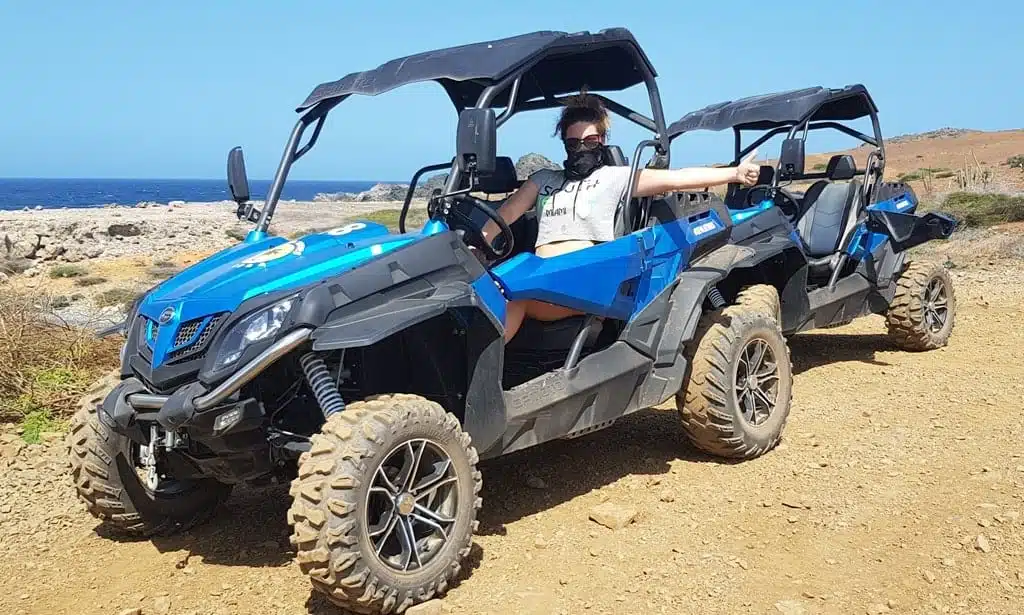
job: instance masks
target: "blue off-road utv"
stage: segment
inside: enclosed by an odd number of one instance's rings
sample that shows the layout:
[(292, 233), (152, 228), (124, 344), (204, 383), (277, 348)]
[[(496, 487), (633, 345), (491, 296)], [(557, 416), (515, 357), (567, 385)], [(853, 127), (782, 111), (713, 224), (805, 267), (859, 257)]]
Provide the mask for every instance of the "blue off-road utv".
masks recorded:
[[(778, 318), (784, 334), (843, 325), (863, 315), (884, 314), (888, 331), (897, 346), (907, 350), (931, 350), (947, 344), (955, 321), (955, 295), (948, 271), (938, 263), (908, 261), (908, 250), (930, 240), (948, 238), (955, 228), (955, 219), (935, 212), (918, 214), (918, 197), (907, 183), (884, 181), (885, 149), (876, 105), (863, 84), (834, 89), (819, 86), (722, 102), (688, 113), (668, 128), (670, 140), (695, 130), (733, 130), (736, 162), (777, 136), (784, 136), (775, 166), (763, 164), (757, 186), (730, 185), (724, 199), (733, 223), (729, 245), (716, 251), (713, 259), (736, 259), (753, 276), (733, 275), (718, 286), (728, 298), (740, 284), (771, 284), (781, 295)], [(864, 152), (863, 169), (851, 154), (838, 154), (809, 172), (805, 168), (806, 141), (811, 131), (834, 130), (863, 142), (855, 151)], [(872, 135), (857, 130), (852, 123), (869, 117)], [(760, 133), (751, 143), (744, 145), (744, 133)]]
[[(540, 32), (409, 56), (316, 87), (304, 102), (263, 207), (250, 202), (241, 150), (230, 151), (227, 172), (240, 217), (255, 224), (243, 242), (209, 257), (153, 288), (134, 303), (125, 324), (120, 382), (100, 406), (76, 415), (67, 441), (77, 493), (110, 530), (142, 535), (183, 530), (208, 518), (236, 483), (274, 480), (291, 481), (290, 523), (297, 560), (316, 588), (338, 604), (358, 612), (398, 612), (444, 592), (457, 580), (470, 548), (481, 502), (479, 460), (604, 428), (626, 414), (675, 399), (686, 434), (700, 448), (726, 457), (748, 458), (763, 454), (778, 442), (791, 405), (792, 375), (788, 346), (780, 326), (778, 288), (756, 268), (781, 252), (731, 246), (729, 237), (765, 236), (774, 250), (772, 230), (760, 232), (757, 221), (776, 214), (772, 207), (736, 224), (722, 200), (702, 192), (633, 199), (630, 187), (618, 203), (615, 240), (562, 256), (541, 259), (533, 253), (538, 224), (533, 212), (508, 226), (495, 211), (502, 199), (522, 184), (509, 157), (498, 155), (496, 130), (516, 113), (556, 108), (586, 85), (591, 92), (615, 92), (643, 84), (649, 94), (650, 117), (606, 98), (608, 109), (653, 133), (635, 147), (631, 163), (617, 146), (605, 149), (606, 162), (639, 171), (643, 151), (653, 149), (647, 166), (667, 167), (670, 141), (653, 66), (628, 30), (612, 29), (594, 33)], [(446, 184), (427, 201), (429, 220), (419, 229), (405, 229), (411, 199), (407, 198), (397, 235), (380, 224), (359, 221), (290, 241), (269, 231), (289, 168), (313, 147), (329, 111), (352, 95), (378, 95), (408, 83), (440, 83), (459, 113), (453, 158), (417, 171), (409, 195), (425, 172), (447, 169)], [(586, 315), (555, 322), (527, 321), (507, 346), (503, 338), (507, 302), (530, 298), (575, 308)], [(502, 232), (492, 248), (480, 240), (480, 228), (490, 218)]]

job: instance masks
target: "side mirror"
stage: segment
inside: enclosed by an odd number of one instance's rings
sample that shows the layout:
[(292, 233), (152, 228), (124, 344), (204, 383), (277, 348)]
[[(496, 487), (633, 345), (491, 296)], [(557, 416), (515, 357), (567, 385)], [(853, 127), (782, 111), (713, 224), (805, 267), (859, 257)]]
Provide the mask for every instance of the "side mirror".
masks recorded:
[(496, 170), (496, 134), (497, 130), (496, 117), (493, 109), (468, 108), (462, 111), (459, 116), (457, 133), (456, 156), (457, 164), (460, 171), (469, 171), (479, 174), (490, 174)]
[(805, 142), (801, 139), (796, 138), (792, 139), (785, 139), (782, 144), (780, 158), (779, 169), (781, 174), (788, 177), (799, 176), (804, 174), (805, 170)]
[(227, 176), (232, 198), (240, 205), (248, 201), (250, 198), (249, 186), (245, 166), (243, 153), (241, 147), (234, 147), (229, 153), (227, 167)]

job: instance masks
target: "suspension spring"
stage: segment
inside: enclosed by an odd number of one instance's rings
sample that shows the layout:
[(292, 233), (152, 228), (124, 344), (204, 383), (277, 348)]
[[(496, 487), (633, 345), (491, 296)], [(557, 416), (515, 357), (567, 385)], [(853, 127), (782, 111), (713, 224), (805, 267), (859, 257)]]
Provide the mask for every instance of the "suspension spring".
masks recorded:
[(713, 286), (708, 293), (708, 297), (711, 302), (713, 307), (716, 309), (720, 308), (726, 305), (726, 302), (720, 291), (717, 286)]
[(336, 412), (344, 410), (345, 404), (336, 384), (331, 377), (324, 360), (311, 351), (300, 357), (299, 362), (303, 370), (309, 385), (326, 419)]

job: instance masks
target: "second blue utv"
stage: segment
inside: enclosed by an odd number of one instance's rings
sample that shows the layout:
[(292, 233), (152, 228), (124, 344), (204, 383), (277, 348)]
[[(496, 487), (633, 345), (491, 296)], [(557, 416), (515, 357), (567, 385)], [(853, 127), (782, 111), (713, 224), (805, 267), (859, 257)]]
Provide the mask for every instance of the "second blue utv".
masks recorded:
[[(747, 188), (732, 184), (724, 198), (734, 224), (729, 245), (718, 250), (715, 257), (735, 261), (750, 275), (730, 276), (718, 286), (727, 297), (744, 284), (767, 283), (779, 290), (779, 320), (784, 334), (843, 325), (868, 314), (884, 315), (889, 335), (898, 348), (915, 351), (935, 349), (947, 344), (955, 323), (956, 296), (948, 270), (939, 263), (909, 259), (910, 249), (929, 241), (949, 238), (957, 221), (939, 212), (920, 213), (918, 196), (908, 183), (884, 180), (886, 157), (877, 106), (863, 84), (840, 88), (812, 87), (722, 102), (688, 113), (669, 127), (670, 140), (697, 130), (733, 131), (737, 161), (776, 137), (783, 137), (775, 165), (763, 165), (757, 185)], [(827, 163), (807, 171), (805, 157), (807, 136), (822, 131), (836, 131), (862, 142), (853, 152), (864, 154), (862, 169), (851, 153), (834, 154)], [(870, 123), (871, 134), (865, 134), (853, 126), (859, 120)], [(759, 135), (744, 145), (744, 134)]]

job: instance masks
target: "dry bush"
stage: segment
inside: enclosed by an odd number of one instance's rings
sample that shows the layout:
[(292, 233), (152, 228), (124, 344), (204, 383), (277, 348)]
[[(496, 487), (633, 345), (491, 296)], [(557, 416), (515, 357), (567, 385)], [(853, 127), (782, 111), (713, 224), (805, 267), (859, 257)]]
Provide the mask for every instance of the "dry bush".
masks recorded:
[(0, 296), (0, 421), (20, 421), (27, 426), (60, 419), (68, 414), (91, 383), (104, 373), (116, 368), (123, 338), (116, 336), (100, 340), (88, 331), (65, 323), (56, 315), (51, 297), (16, 292), (6, 289)]

